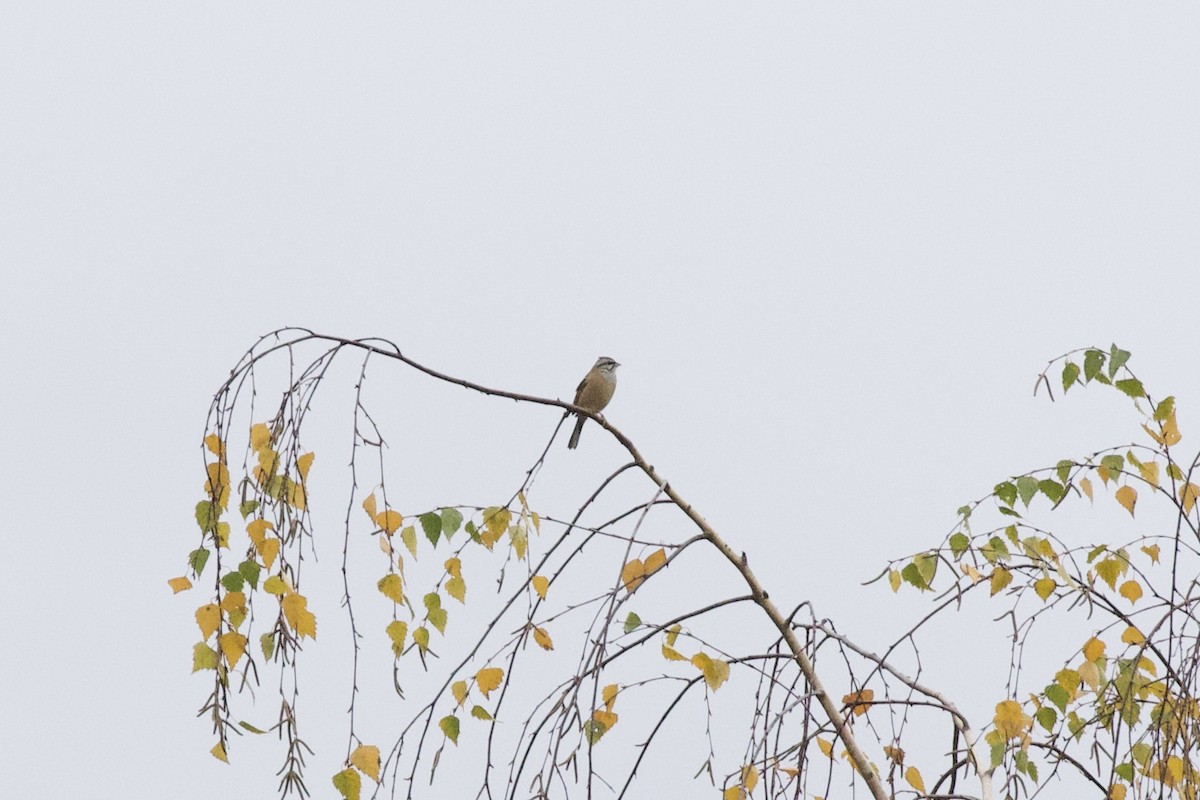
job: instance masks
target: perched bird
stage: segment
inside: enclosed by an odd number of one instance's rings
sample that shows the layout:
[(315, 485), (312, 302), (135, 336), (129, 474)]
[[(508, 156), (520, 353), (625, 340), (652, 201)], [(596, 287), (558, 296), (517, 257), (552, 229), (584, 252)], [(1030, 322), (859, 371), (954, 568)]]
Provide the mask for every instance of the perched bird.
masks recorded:
[[(573, 404), (593, 413), (598, 413), (604, 409), (612, 398), (616, 385), (616, 376), (615, 371), (619, 363), (608, 357), (600, 357), (578, 386)], [(580, 415), (568, 443), (569, 449), (576, 449), (582, 428), (587, 418)]]

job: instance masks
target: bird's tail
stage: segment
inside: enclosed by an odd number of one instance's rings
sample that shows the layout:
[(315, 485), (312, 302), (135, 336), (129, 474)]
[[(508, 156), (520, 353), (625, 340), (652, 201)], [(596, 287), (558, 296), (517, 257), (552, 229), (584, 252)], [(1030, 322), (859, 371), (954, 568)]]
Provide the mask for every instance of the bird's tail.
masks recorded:
[(568, 443), (568, 449), (576, 449), (582, 429), (587, 417), (579, 416)]

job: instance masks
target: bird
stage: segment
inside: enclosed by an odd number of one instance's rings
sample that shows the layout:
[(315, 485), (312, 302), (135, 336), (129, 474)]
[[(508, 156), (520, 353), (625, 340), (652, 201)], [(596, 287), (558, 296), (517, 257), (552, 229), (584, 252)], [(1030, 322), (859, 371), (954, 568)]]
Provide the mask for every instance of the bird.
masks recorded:
[[(610, 357), (603, 356), (598, 358), (595, 364), (580, 383), (577, 388), (573, 404), (590, 412), (599, 413), (608, 405), (614, 393), (617, 381), (615, 369), (621, 365)], [(582, 428), (587, 418), (580, 414), (568, 443), (568, 449), (576, 449)]]

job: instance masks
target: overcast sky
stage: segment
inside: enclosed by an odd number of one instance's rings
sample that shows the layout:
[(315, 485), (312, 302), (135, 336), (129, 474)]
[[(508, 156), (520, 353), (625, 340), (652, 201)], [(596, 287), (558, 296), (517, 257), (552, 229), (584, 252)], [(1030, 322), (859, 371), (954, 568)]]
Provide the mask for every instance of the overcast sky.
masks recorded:
[[(340, 336), (386, 336), (428, 365), (499, 388), (566, 398), (598, 354), (620, 360), (620, 388), (607, 414), (752, 563), (782, 606), (808, 599), (869, 647), (881, 647), (925, 606), (888, 605), (899, 621), (880, 619), (886, 589), (859, 587), (892, 557), (937, 544), (958, 508), (1007, 475), (1137, 437), (1137, 421), (1116, 393), (1093, 391), (1053, 405), (1030, 390), (1045, 361), (1075, 347), (1116, 342), (1135, 354), (1130, 364), (1155, 395), (1177, 394), (1185, 438), (1200, 402), (1196, 316), (1200, 283), (1200, 9), (1187, 3), (491, 3), (77, 3), (17, 0), (0, 12), (0, 353), (0, 449), (0, 771), (11, 797), (96, 796), (101, 786), (136, 797), (271, 796), (278, 751), (244, 743), (232, 768), (212, 760), (208, 725), (194, 717), (206, 680), (190, 674), (195, 600), (168, 592), (196, 538), (192, 511), (203, 481), (198, 448), (211, 394), (255, 336), (289, 323)], [(513, 487), (556, 418), (477, 397), (448, 414), (447, 393), (396, 371), (406, 410), (391, 420), (397, 460), (445, 447), (462, 462), (463, 487), (448, 455), (438, 476), (414, 475), (414, 504), (483, 503)], [(545, 503), (563, 515), (621, 456), (593, 427), (576, 453), (556, 452), (545, 470)], [(348, 371), (318, 410), (328, 435), (309, 440), (328, 476), (345, 468)], [(339, 733), (310, 763), (318, 798), (341, 758)], [(499, 425), (507, 450), (480, 467), (481, 440)], [(346, 680), (335, 675), (328, 700), (340, 725)], [(335, 554), (344, 494), (328, 501)], [(333, 613), (322, 646), (346, 645)], [(329, 559), (327, 594), (335, 605), (340, 578)], [(977, 725), (997, 698), (983, 693)]]

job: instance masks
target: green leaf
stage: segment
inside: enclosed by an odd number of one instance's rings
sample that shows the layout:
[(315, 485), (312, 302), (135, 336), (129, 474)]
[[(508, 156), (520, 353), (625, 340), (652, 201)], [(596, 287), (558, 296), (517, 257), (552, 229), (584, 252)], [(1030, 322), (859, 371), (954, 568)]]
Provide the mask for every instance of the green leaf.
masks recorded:
[(238, 572), (230, 572), (223, 576), (220, 581), (223, 586), (230, 592), (238, 592), (242, 591), (244, 583), (244, 577)]
[(584, 731), (585, 737), (590, 745), (595, 745), (607, 731), (607, 727), (601, 722), (593, 718), (588, 720), (584, 725)]
[(1036, 712), (1035, 717), (1037, 721), (1046, 731), (1051, 732), (1057, 720), (1057, 714), (1054, 709), (1047, 706), (1044, 706)]
[(1067, 484), (1070, 475), (1070, 471), (1074, 464), (1071, 460), (1060, 460), (1056, 466), (1056, 474), (1060, 483)]
[(457, 741), (460, 730), (460, 722), (457, 716), (449, 715), (440, 720), (438, 724), (440, 728), (447, 738), (457, 745)]
[(956, 513), (960, 517), (964, 520), (969, 520), (972, 514), (972, 510), (970, 505), (964, 505), (959, 508)]
[(1001, 506), (998, 510), (1002, 515), (1014, 517), (1021, 518), (1021, 515), (1013, 509), (1007, 507)]
[(1101, 465), (1113, 472), (1119, 472), (1123, 470), (1124, 466), (1124, 460), (1122, 456), (1118, 454), (1111, 454), (1101, 458)]
[(1079, 366), (1072, 362), (1068, 361), (1065, 365), (1062, 372), (1062, 382), (1064, 393), (1077, 382), (1080, 374), (1080, 370)]
[(1134, 773), (1134, 766), (1132, 762), (1125, 762), (1115, 767), (1114, 772), (1120, 777), (1127, 782), (1132, 782)]
[(441, 607), (441, 602), (440, 595), (434, 591), (424, 596), (424, 604), (427, 610), (427, 617), (429, 621), (439, 632), (444, 634), (444, 630), (448, 616), (446, 610)]
[(260, 576), (260, 566), (252, 560), (248, 560), (241, 563), (238, 568), (238, 571), (245, 581), (250, 584), (251, 588), (256, 590), (258, 585), (258, 580)]
[(248, 500), (239, 504), (239, 510), (244, 520), (256, 511), (259, 505), (259, 500)]
[(918, 555), (913, 558), (913, 563), (916, 567), (923, 581), (926, 586), (931, 586), (938, 566), (938, 559), (936, 553), (927, 553)]
[(193, 651), (193, 673), (197, 671), (217, 668), (218, 661), (217, 652), (203, 642), (195, 645)]
[(473, 521), (468, 520), (463, 528), (474, 543), (478, 544), (483, 544), (482, 540), (476, 527)]
[(1085, 727), (1086, 723), (1076, 712), (1072, 711), (1068, 716), (1067, 723), (1068, 729), (1073, 737), (1078, 738)]
[(274, 653), (275, 643), (274, 635), (271, 633), (266, 633), (261, 635), (260, 640), (260, 644), (265, 660), (269, 661)]
[(239, 721), (239, 726), (248, 731), (252, 733), (259, 734), (264, 734), (267, 732), (247, 722), (243, 721)]
[(1130, 357), (1130, 352), (1119, 349), (1115, 344), (1112, 344), (1110, 350), (1109, 357), (1108, 376), (1111, 378), (1115, 377), (1116, 372), (1127, 362)]
[(1131, 749), (1131, 755), (1134, 761), (1139, 765), (1144, 767), (1153, 753), (1153, 749), (1150, 744), (1143, 742), (1138, 742), (1133, 745)]
[(428, 512), (419, 516), (419, 520), (426, 536), (435, 547), (442, 530), (442, 518), (437, 514), (432, 512)]
[(1036, 784), (1038, 781), (1038, 771), (1036, 763), (1028, 760), (1025, 765), (1025, 771), (1029, 778)]
[(1005, 541), (998, 536), (993, 536), (979, 551), (989, 563), (1002, 562), (1010, 559), (1010, 552)]
[(1094, 349), (1090, 349), (1085, 352), (1084, 363), (1084, 373), (1085, 381), (1089, 382), (1097, 377), (1101, 372), (1106, 356), (1102, 351)]
[(1044, 479), (1038, 483), (1038, 489), (1050, 499), (1054, 504), (1062, 499), (1066, 491), (1063, 485), (1055, 481), (1048, 479)]
[(914, 564), (910, 563), (901, 570), (901, 577), (907, 582), (919, 589), (924, 590), (930, 589), (924, 582), (919, 572)]
[(1174, 410), (1175, 404), (1175, 400), (1174, 396), (1168, 396), (1157, 405), (1154, 412), (1154, 419), (1158, 422), (1164, 422), (1170, 417)]
[(995, 495), (1003, 502), (1010, 507), (1015, 503), (1017, 496), (1017, 486), (1011, 482), (1006, 481), (995, 486), (994, 491)]
[(961, 532), (956, 532), (950, 537), (949, 544), (954, 557), (958, 558), (969, 549), (970, 543), (969, 537)]
[(190, 552), (188, 559), (188, 564), (194, 572), (197, 577), (202, 573), (211, 552), (205, 548), (201, 548)]
[(1139, 399), (1145, 397), (1145, 391), (1141, 382), (1133, 378), (1121, 380), (1115, 382), (1115, 387), (1127, 395), (1134, 399)]
[(998, 766), (1002, 763), (1006, 749), (1006, 743), (1002, 741), (991, 743), (990, 752), (990, 756), (991, 764), (993, 768)]
[(441, 530), (448, 540), (454, 533), (458, 531), (462, 523), (463, 519), (461, 512), (454, 508), (445, 508), (441, 510)]
[(1017, 489), (1021, 500), (1027, 509), (1030, 502), (1038, 491), (1038, 480), (1030, 475), (1022, 476), (1017, 479)]
[(333, 785), (345, 800), (360, 800), (361, 792), (361, 777), (355, 769), (351, 768), (346, 768), (333, 776), (332, 781)]
[(201, 530), (206, 533), (215, 532), (217, 523), (221, 512), (218, 504), (210, 500), (203, 500), (196, 504), (195, 509), (195, 518)]
[(1070, 698), (1069, 692), (1060, 685), (1056, 683), (1047, 686), (1045, 692), (1046, 698), (1056, 706), (1064, 713)]
[(493, 719), (493, 716), (485, 709), (481, 706), (475, 705), (472, 709), (471, 713), (472, 717), (485, 721), (489, 721)]
[(641, 625), (642, 621), (638, 615), (630, 611), (624, 623), (623, 629), (626, 634), (630, 633)]

